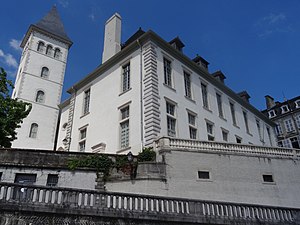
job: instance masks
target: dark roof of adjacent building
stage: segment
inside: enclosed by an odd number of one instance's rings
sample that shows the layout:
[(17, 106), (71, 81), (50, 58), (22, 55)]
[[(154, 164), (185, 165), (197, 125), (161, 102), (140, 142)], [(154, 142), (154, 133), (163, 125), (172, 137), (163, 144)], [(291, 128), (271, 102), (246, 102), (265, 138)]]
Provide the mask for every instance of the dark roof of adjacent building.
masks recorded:
[(49, 34), (59, 39), (64, 42), (65, 42), (70, 45), (69, 46), (73, 45), (71, 40), (66, 33), (58, 12), (56, 6), (53, 6), (49, 12), (39, 21), (36, 24), (32, 24), (29, 28), (21, 44), (21, 47), (25, 47), (24, 46), (32, 30), (37, 30), (43, 33)]
[(121, 45), (121, 49), (125, 48), (126, 47), (136, 40), (144, 34), (145, 33), (144, 29), (143, 31), (141, 27), (140, 27), (137, 32), (136, 32), (130, 37), (129, 37), (127, 41)]

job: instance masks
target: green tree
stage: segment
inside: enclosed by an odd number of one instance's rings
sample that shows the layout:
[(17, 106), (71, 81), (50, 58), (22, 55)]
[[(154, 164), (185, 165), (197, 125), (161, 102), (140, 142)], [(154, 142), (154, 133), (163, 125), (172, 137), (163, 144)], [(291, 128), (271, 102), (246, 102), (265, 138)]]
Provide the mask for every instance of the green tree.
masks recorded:
[(11, 147), (11, 142), (16, 139), (16, 128), (19, 128), (24, 118), (26, 118), (30, 111), (32, 107), (30, 103), (26, 103), (10, 97), (9, 91), (14, 88), (12, 81), (7, 79), (7, 74), (4, 69), (0, 66), (0, 147)]

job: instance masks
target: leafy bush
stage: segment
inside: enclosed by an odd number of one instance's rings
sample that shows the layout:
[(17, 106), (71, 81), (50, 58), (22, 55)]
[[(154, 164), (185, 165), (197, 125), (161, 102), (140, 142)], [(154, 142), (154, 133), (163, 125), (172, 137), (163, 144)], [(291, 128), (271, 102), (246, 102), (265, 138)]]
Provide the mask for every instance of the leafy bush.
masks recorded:
[(155, 161), (156, 157), (156, 153), (157, 152), (153, 151), (153, 147), (147, 147), (149, 148), (144, 148), (138, 155), (138, 162), (142, 162)]

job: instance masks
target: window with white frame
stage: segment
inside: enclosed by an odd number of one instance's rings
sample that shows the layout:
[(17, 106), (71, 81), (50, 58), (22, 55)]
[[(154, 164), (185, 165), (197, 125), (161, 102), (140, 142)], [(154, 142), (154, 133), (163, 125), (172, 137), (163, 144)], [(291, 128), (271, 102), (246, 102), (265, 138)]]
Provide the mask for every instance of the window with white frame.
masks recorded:
[(279, 137), (279, 135), (283, 134), (282, 128), (280, 124), (278, 123), (276, 123), (275, 128), (276, 135), (278, 135)]
[(168, 136), (175, 137), (176, 135), (176, 124), (175, 109), (175, 105), (169, 102), (166, 102), (166, 106), (167, 122), (167, 128)]
[(125, 64), (127, 65), (122, 66), (122, 92), (124, 92), (130, 89), (130, 63)]
[(48, 78), (49, 74), (49, 69), (46, 67), (42, 67), (41, 73), (41, 77), (44, 78)]
[(54, 58), (59, 59), (61, 54), (61, 52), (59, 48), (56, 48), (54, 52)]
[(126, 106), (120, 109), (120, 118), (121, 116), (120, 125), (120, 147), (121, 149), (128, 148), (129, 146), (129, 120), (130, 110), (129, 105)]
[(79, 150), (80, 152), (84, 152), (86, 147), (86, 143), (87, 131), (87, 127), (83, 127), (85, 128), (81, 128), (79, 131)]
[(230, 102), (230, 108), (232, 119), (233, 125), (237, 125), (236, 117), (235, 112), (235, 106), (233, 102)]
[(208, 109), (209, 108), (208, 99), (207, 85), (201, 82), (201, 89), (202, 97), (203, 107)]
[(268, 112), (269, 118), (272, 118), (276, 116), (276, 114), (274, 110), (272, 110)]
[(243, 116), (246, 129), (246, 132), (249, 134), (250, 133), (248, 121), (248, 115), (246, 111), (243, 111)]
[(90, 100), (90, 92), (91, 92), (89, 88), (88, 90), (84, 91), (84, 95), (83, 108), (83, 115), (87, 114), (89, 112)]
[(291, 132), (294, 131), (294, 127), (292, 119), (288, 119), (284, 121), (286, 130), (287, 132)]
[(222, 138), (224, 142), (228, 142), (228, 139), (229, 131), (225, 130), (226, 129), (222, 129)]
[(295, 120), (298, 128), (300, 129), (300, 114), (299, 114), (295, 116)]
[(285, 113), (289, 111), (289, 109), (287, 105), (282, 105), (284, 106), (281, 106), (282, 113)]
[(191, 83), (191, 75), (185, 71), (184, 72), (184, 78), (185, 92), (185, 96), (189, 98), (192, 98)]
[(298, 101), (295, 101), (295, 104), (296, 108), (300, 108), (300, 100), (296, 100)]
[(32, 123), (30, 128), (29, 137), (32, 138), (37, 138), (38, 126), (38, 124), (34, 123)]
[(206, 125), (208, 138), (209, 141), (214, 141), (214, 124), (212, 122), (208, 121), (206, 121)]
[(266, 130), (267, 132), (270, 145), (272, 146), (272, 140), (271, 135), (271, 131), (269, 127), (266, 127)]
[(36, 98), (36, 102), (40, 103), (44, 103), (45, 93), (43, 91), (39, 90), (38, 92), (37, 90)]
[(171, 61), (165, 58), (163, 59), (164, 65), (164, 84), (166, 84), (168, 86), (172, 87), (172, 76)]
[(42, 52), (44, 51), (45, 45), (44, 43), (40, 41), (38, 44), (37, 51)]
[(196, 118), (195, 114), (193, 114), (189, 112), (188, 113), (188, 117), (189, 129), (190, 139), (197, 139), (197, 131), (196, 122)]
[(260, 120), (256, 119), (256, 124), (258, 132), (258, 133), (260, 140), (263, 140), (262, 136), (261, 125)]
[(51, 45), (47, 45), (46, 52), (47, 55), (52, 55), (52, 51), (53, 49)]
[(221, 94), (217, 93), (216, 94), (217, 105), (218, 109), (219, 117), (224, 118), (223, 109), (222, 102), (222, 98)]

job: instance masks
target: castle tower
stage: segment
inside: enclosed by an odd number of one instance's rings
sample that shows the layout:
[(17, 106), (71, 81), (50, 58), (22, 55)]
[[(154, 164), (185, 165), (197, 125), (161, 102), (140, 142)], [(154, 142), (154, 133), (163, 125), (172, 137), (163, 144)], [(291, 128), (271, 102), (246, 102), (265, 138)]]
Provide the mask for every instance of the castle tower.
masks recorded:
[(64, 31), (64, 28), (55, 5), (45, 17), (41, 19), (37, 24), (31, 24), (21, 44), (23, 50), (15, 83), (15, 88), (11, 96), (32, 104), (32, 109), (28, 117), (24, 119), (21, 128), (17, 129), (17, 139), (12, 144), (12, 148), (25, 148), (46, 149), (50, 150), (54, 149), (54, 145), (57, 123), (59, 115), (59, 111), (58, 104), (60, 103), (63, 84), (67, 60), (68, 51), (72, 44), (72, 42)]

